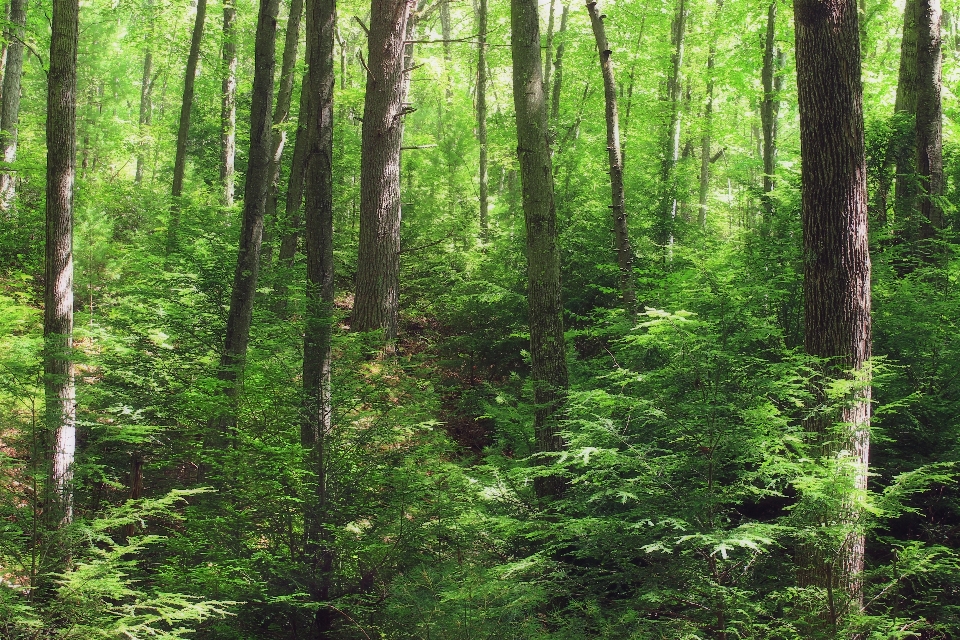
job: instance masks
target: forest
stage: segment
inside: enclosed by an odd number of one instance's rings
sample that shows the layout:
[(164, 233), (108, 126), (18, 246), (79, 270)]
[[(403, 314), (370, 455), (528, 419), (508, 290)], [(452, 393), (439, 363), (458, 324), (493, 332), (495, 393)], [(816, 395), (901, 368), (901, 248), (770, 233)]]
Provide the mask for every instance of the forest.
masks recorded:
[(0, 638), (12, 640), (357, 640), (960, 639), (960, 103), (960, 2), (951, 0), (4, 0), (0, 33)]

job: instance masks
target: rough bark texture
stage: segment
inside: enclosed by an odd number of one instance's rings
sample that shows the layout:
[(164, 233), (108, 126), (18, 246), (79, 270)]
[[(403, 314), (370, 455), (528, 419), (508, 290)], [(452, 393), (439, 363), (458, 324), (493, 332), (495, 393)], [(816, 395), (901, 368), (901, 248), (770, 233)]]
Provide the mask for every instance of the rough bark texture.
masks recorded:
[[(528, 308), (531, 345), (532, 374), (534, 389), (536, 450), (539, 454), (562, 450), (563, 443), (559, 434), (558, 422), (568, 384), (560, 282), (560, 263), (557, 243), (556, 216), (546, 103), (543, 89), (538, 10), (536, 0), (511, 0), (511, 11), (514, 100), (517, 122), (518, 150), (526, 231)], [(558, 496), (564, 489), (559, 477), (545, 476), (536, 479), (535, 490), (540, 497)]]
[(603, 21), (595, 1), (589, 0), (587, 6), (594, 34), (597, 44), (604, 85), (608, 159), (609, 163), (612, 201), (611, 208), (615, 237), (615, 248), (620, 275), (621, 301), (626, 312), (631, 316), (635, 316), (637, 303), (633, 273), (633, 253), (630, 241), (625, 203), (622, 155), (620, 141), (619, 118), (617, 100), (617, 88), (611, 56), (612, 52), (606, 37)]
[(919, 238), (924, 239), (932, 238), (938, 229), (945, 227), (944, 213), (937, 199), (944, 194), (942, 135), (941, 69), (942, 65), (941, 7), (939, 0), (919, 0), (918, 58), (917, 65), (919, 80), (916, 122), (917, 166), (921, 195), (919, 205)]
[[(259, 266), (265, 204), (269, 183), (268, 169), (272, 149), (271, 140), (272, 131), (271, 104), (274, 90), (275, 48), (278, 0), (261, 0), (258, 18), (254, 55), (255, 67), (251, 106), (250, 149), (244, 190), (243, 213), (238, 254), (227, 321), (225, 341), (218, 378), (226, 383), (224, 389), (228, 397), (237, 396), (238, 384), (248, 347)], [(220, 420), (220, 433), (211, 433), (210, 442), (213, 447), (221, 447), (226, 438), (225, 431), (233, 421), (232, 416), (227, 420)]]
[(406, 104), (407, 72), (404, 67), (405, 41), (408, 21), (415, 4), (412, 0), (372, 0), (367, 79), (362, 129), (361, 160), (360, 236), (355, 301), (352, 328), (358, 331), (382, 330), (389, 349), (397, 335), (399, 304), (400, 222), (401, 216), (400, 189), (400, 152), (404, 117), (410, 107)]
[(765, 214), (768, 218), (774, 214), (773, 199), (769, 194), (774, 190), (775, 182), (777, 147), (777, 123), (779, 112), (778, 79), (777, 75), (779, 57), (776, 42), (776, 20), (777, 2), (771, 2), (768, 9), (767, 27), (762, 74), (764, 97), (761, 108), (761, 119), (763, 138), (763, 162), (764, 168), (762, 200)]
[(485, 241), (489, 238), (488, 204), (489, 187), (487, 133), (487, 21), (488, 16), (487, 5), (487, 0), (479, 0), (477, 12), (478, 46), (477, 79), (477, 135), (479, 146), (479, 220), (481, 240)]
[(545, 104), (549, 105), (551, 102), (551, 70), (552, 64), (556, 0), (550, 0), (547, 25), (547, 31), (545, 41), (544, 66), (543, 70), (544, 98)]
[[(314, 602), (323, 603), (329, 600), (332, 555), (324, 523), (327, 507), (326, 439), (332, 426), (331, 369), (331, 342), (334, 290), (333, 237), (333, 120), (335, 0), (307, 0), (306, 24), (308, 73), (304, 88), (310, 97), (308, 132), (309, 147), (305, 196), (305, 245), (307, 260), (306, 308), (303, 364), (304, 414), (301, 426), (301, 443), (306, 453), (306, 469), (313, 481), (313, 499), (306, 501), (305, 520), (305, 552), (314, 571), (308, 586)], [(327, 638), (332, 621), (332, 610), (320, 603), (315, 618), (312, 638)]]
[(668, 119), (667, 136), (664, 146), (661, 170), (661, 197), (658, 242), (664, 246), (666, 259), (670, 259), (675, 238), (675, 225), (678, 206), (674, 172), (680, 156), (681, 110), (682, 88), (682, 69), (687, 15), (686, 0), (678, 0), (676, 12), (672, 26), (672, 42), (673, 48), (671, 72), (667, 87)]
[[(871, 355), (870, 262), (867, 240), (867, 207), (859, 36), (856, 0), (795, 0), (796, 46), (802, 163), (802, 214), (804, 247), (805, 349), (808, 354), (825, 359), (829, 376), (862, 370)], [(869, 385), (851, 394), (839, 415), (812, 418), (808, 429), (815, 433), (813, 445), (841, 467), (841, 497), (830, 513), (813, 513), (811, 527), (822, 521), (840, 525), (848, 531), (842, 542), (830, 533), (797, 549), (799, 585), (821, 587), (827, 598), (820, 617), (835, 628), (846, 614), (859, 611), (863, 604), (862, 581), (864, 537), (857, 524), (860, 507), (857, 493), (866, 489), (869, 439)], [(842, 424), (838, 434), (832, 426)]]
[[(701, 161), (699, 181), (698, 206), (698, 226), (702, 229), (706, 228), (707, 213), (708, 207), (707, 203), (709, 191), (710, 171), (713, 124), (714, 76), (716, 49), (715, 43), (711, 42), (708, 55), (706, 79), (706, 100), (704, 110), (704, 131), (701, 138)], [(717, 1), (717, 14), (721, 11), (723, 4), (722, 0)]]
[[(294, 82), (296, 61), (298, 52), (301, 17), (304, 9), (304, 0), (292, 0), (287, 21), (279, 81), (273, 116), (273, 125), (272, 150), (269, 169), (270, 183), (265, 212), (265, 233), (276, 234), (277, 225), (277, 198), (283, 154), (287, 137), (286, 124), (289, 118)], [(272, 259), (272, 244), (265, 236), (262, 260), (264, 269), (268, 269)]]
[[(2, 101), (0, 108), (0, 157), (6, 166), (16, 161), (17, 152), (19, 111), (21, 95), (21, 81), (23, 66), (23, 42), (27, 0), (11, 0), (9, 7), (9, 41), (3, 80)], [(15, 173), (5, 170), (0, 172), (0, 210), (7, 210), (12, 206), (15, 195)]]
[(207, 0), (197, 0), (195, 21), (184, 79), (184, 90), (181, 107), (176, 145), (172, 191), (171, 213), (168, 227), (167, 248), (168, 254), (176, 248), (181, 206), (180, 200), (182, 196), (186, 162), (186, 148), (190, 122), (200, 48), (203, 32)]
[(569, 4), (565, 4), (563, 9), (558, 37), (559, 41), (556, 48), (556, 52), (554, 64), (554, 79), (552, 92), (550, 96), (551, 104), (551, 118), (555, 119), (559, 116), (560, 100), (563, 76), (562, 69), (562, 63), (565, 45), (565, 37), (567, 29), (569, 13)]
[(895, 147), (894, 154), (896, 170), (894, 211), (897, 221), (901, 223), (909, 219), (917, 207), (916, 124), (916, 118), (919, 96), (918, 46), (920, 15), (920, 0), (906, 0), (899, 72), (895, 105), (895, 115), (900, 122), (899, 133), (892, 142)]
[(73, 324), (73, 204), (76, 154), (76, 101), (79, 0), (53, 0), (52, 30), (48, 79), (46, 136), (47, 144), (46, 223), (44, 298), (44, 377), (46, 424), (50, 446), (49, 492), (44, 510), (49, 528), (55, 529), (72, 521), (72, 479), (76, 443), (75, 430), (76, 417), (74, 371), (71, 353)]
[(153, 56), (149, 44), (144, 56), (143, 70), (141, 82), (141, 97), (139, 115), (139, 132), (142, 140), (138, 143), (137, 160), (135, 175), (135, 181), (138, 185), (142, 183), (145, 167), (145, 142), (142, 138), (146, 135), (146, 129), (152, 123), (152, 100)]
[(225, 0), (223, 10), (222, 77), (221, 96), (221, 153), (220, 176), (223, 192), (223, 204), (228, 207), (232, 206), (234, 201), (234, 188), (236, 141), (237, 38), (236, 25), (236, 9), (233, 0)]

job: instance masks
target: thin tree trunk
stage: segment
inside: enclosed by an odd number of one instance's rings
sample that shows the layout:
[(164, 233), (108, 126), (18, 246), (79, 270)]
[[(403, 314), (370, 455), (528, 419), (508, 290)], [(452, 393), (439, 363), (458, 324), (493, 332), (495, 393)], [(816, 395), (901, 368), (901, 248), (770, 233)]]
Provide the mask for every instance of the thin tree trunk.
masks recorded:
[(367, 79), (362, 130), (361, 167), (360, 237), (353, 323), (353, 329), (357, 331), (383, 330), (388, 353), (397, 335), (399, 318), (400, 200), (400, 153), (404, 117), (409, 110), (406, 100), (408, 70), (404, 68), (408, 21), (415, 6), (414, 0), (372, 0)]
[(565, 4), (562, 12), (560, 28), (558, 34), (558, 41), (554, 66), (554, 82), (552, 92), (550, 96), (551, 106), (551, 118), (555, 119), (559, 116), (562, 82), (563, 77), (562, 68), (562, 62), (565, 45), (565, 37), (568, 23), (569, 9), (569, 4)]
[(764, 96), (761, 108), (761, 119), (763, 138), (763, 163), (764, 169), (762, 201), (766, 218), (770, 219), (774, 213), (774, 203), (771, 193), (774, 189), (777, 151), (777, 122), (779, 111), (779, 100), (777, 82), (777, 75), (779, 55), (776, 45), (776, 17), (777, 3), (774, 1), (769, 5), (762, 77)]
[(640, 29), (634, 49), (634, 60), (631, 64), (627, 86), (626, 105), (625, 111), (623, 132), (624, 140), (622, 153), (625, 163), (626, 155), (626, 145), (629, 135), (629, 130), (631, 118), (636, 67), (637, 66), (635, 56), (639, 53), (643, 38), (645, 26), (645, 22), (646, 14), (641, 17)]
[(916, 156), (917, 152), (916, 129), (916, 115), (918, 106), (920, 81), (918, 63), (919, 30), (920, 16), (920, 0), (906, 0), (899, 72), (895, 105), (895, 121), (897, 130), (892, 143), (895, 147), (894, 155), (896, 169), (894, 210), (897, 224), (904, 224), (913, 217), (913, 213), (917, 208), (917, 198), (918, 194)]
[(144, 55), (143, 70), (141, 84), (141, 95), (139, 115), (139, 132), (141, 139), (138, 144), (135, 178), (136, 184), (142, 184), (145, 167), (145, 159), (146, 145), (144, 138), (152, 120), (152, 100), (151, 96), (153, 75), (153, 56), (149, 43)]
[(306, 28), (308, 73), (303, 91), (309, 92), (310, 118), (307, 125), (309, 146), (305, 200), (305, 246), (307, 257), (306, 309), (303, 364), (304, 414), (301, 430), (301, 443), (306, 453), (306, 469), (314, 483), (313, 499), (305, 501), (305, 555), (315, 572), (308, 586), (312, 599), (319, 604), (314, 623), (314, 638), (327, 638), (332, 621), (331, 610), (322, 604), (330, 599), (332, 552), (324, 524), (327, 501), (326, 439), (332, 427), (331, 350), (334, 293), (333, 234), (333, 116), (335, 0), (307, 0)]
[[(0, 45), (0, 100), (2, 100), (2, 86), (6, 71), (7, 56), (8, 52), (9, 38), (5, 37)], [(10, 3), (4, 3), (2, 13), (3, 18), (5, 23), (10, 20)], [(4, 31), (5, 35), (9, 33), (9, 28), (5, 28)]]
[(451, 71), (453, 67), (453, 62), (451, 50), (452, 30), (451, 18), (449, 4), (449, 0), (440, 0), (440, 15), (441, 29), (444, 63), (445, 87), (445, 100), (449, 104), (453, 96)]
[(605, 115), (607, 131), (607, 143), (612, 199), (611, 209), (615, 235), (615, 247), (620, 275), (620, 286), (622, 303), (627, 314), (631, 317), (636, 317), (637, 304), (633, 270), (633, 253), (630, 241), (625, 203), (622, 156), (620, 142), (619, 120), (617, 100), (617, 89), (611, 56), (612, 51), (607, 40), (602, 17), (598, 12), (596, 0), (588, 0), (587, 5), (598, 49), (605, 93)]
[(225, 207), (232, 207), (234, 200), (234, 189), (236, 142), (236, 87), (237, 53), (236, 8), (233, 0), (225, 0), (223, 8), (222, 81), (221, 91), (222, 95), (221, 112), (221, 153), (220, 178), (223, 191), (223, 202)]
[(487, 109), (487, 16), (487, 0), (479, 0), (479, 6), (477, 12), (478, 38), (477, 87), (477, 134), (479, 146), (479, 191), (480, 209), (479, 218), (481, 241), (486, 242), (489, 237), (488, 206), (489, 179), (488, 172)]
[(10, 165), (15, 162), (17, 154), (19, 112), (21, 97), (21, 82), (23, 66), (23, 43), (26, 20), (26, 0), (11, 0), (9, 7), (9, 21), (8, 32), (10, 36), (6, 51), (6, 62), (3, 82), (2, 101), (0, 108), (0, 156), (4, 163), (4, 170), (0, 172), (0, 210), (6, 211), (10, 209), (14, 201), (16, 180), (15, 173), (9, 170)]
[(934, 238), (936, 231), (945, 227), (944, 214), (939, 202), (944, 190), (942, 135), (941, 71), (942, 63), (941, 9), (939, 0), (919, 0), (918, 72), (919, 80), (916, 123), (917, 139), (917, 170), (923, 195), (920, 199), (919, 238), (924, 239)]
[(662, 191), (659, 222), (660, 232), (658, 241), (664, 248), (666, 261), (672, 258), (672, 248), (675, 241), (675, 231), (678, 203), (675, 169), (680, 157), (681, 111), (682, 89), (682, 69), (687, 15), (686, 0), (678, 0), (676, 13), (672, 25), (672, 42), (673, 46), (671, 75), (668, 81), (668, 125), (661, 170), (661, 185)]
[[(51, 444), (49, 490), (44, 511), (49, 529), (54, 530), (72, 522), (73, 514), (73, 468), (76, 444), (75, 428), (76, 417), (74, 373), (72, 354), (73, 308), (73, 206), (76, 152), (76, 98), (79, 0), (53, 0), (53, 11), (48, 80), (46, 136), (47, 142), (46, 227), (44, 293), (44, 377), (46, 425)], [(62, 568), (65, 557), (54, 560)]]
[[(545, 454), (561, 450), (564, 446), (559, 433), (559, 419), (568, 385), (560, 280), (560, 262), (557, 244), (556, 215), (546, 102), (543, 87), (537, 0), (511, 0), (511, 13), (514, 98), (517, 122), (518, 150), (526, 231), (527, 265), (527, 289), (533, 383), (534, 387), (536, 453)], [(558, 476), (541, 476), (535, 479), (534, 488), (539, 497), (559, 496), (564, 490), (564, 482)]]
[(273, 147), (268, 172), (270, 176), (270, 184), (265, 213), (265, 227), (268, 237), (264, 239), (263, 259), (263, 269), (269, 269), (272, 259), (272, 242), (268, 242), (269, 236), (276, 232), (277, 226), (276, 214), (281, 164), (287, 136), (285, 124), (289, 117), (294, 83), (295, 69), (298, 50), (301, 18), (304, 8), (304, 0), (291, 0), (290, 10), (287, 23), (279, 83), (273, 116), (274, 133), (272, 140)]
[[(859, 36), (856, 0), (795, 0), (796, 52), (800, 122), (803, 238), (804, 242), (805, 352), (824, 359), (828, 377), (842, 377), (851, 371), (861, 375), (871, 355), (870, 258), (867, 243), (867, 203)], [(801, 587), (819, 587), (827, 598), (820, 615), (834, 634), (846, 615), (859, 613), (863, 606), (864, 533), (858, 524), (860, 510), (858, 494), (867, 488), (870, 409), (870, 387), (866, 381), (853, 392), (836, 415), (811, 418), (808, 430), (815, 433), (813, 445), (837, 465), (843, 498), (825, 514), (820, 507), (810, 524), (817, 532), (818, 542), (804, 544), (797, 550), (798, 580)], [(830, 530), (819, 528), (822, 522), (831, 523)], [(838, 537), (836, 523), (846, 530)], [(839, 455), (842, 450), (849, 453), (846, 461)]]
[(550, 0), (548, 17), (547, 30), (545, 41), (545, 47), (543, 75), (544, 91), (544, 96), (545, 104), (550, 105), (551, 101), (550, 95), (551, 87), (551, 72), (553, 53), (554, 25), (555, 25), (555, 8), (556, 0)]
[[(274, 90), (275, 52), (276, 28), (279, 0), (261, 0), (257, 25), (254, 60), (255, 68), (251, 105), (250, 150), (244, 190), (243, 211), (238, 254), (226, 327), (226, 333), (218, 378), (226, 383), (224, 387), (225, 394), (232, 399), (239, 394), (238, 383), (247, 353), (259, 267), (264, 211), (270, 177), (268, 172), (272, 148), (272, 131), (271, 106)], [(210, 448), (214, 451), (220, 450), (228, 440), (228, 431), (236, 420), (233, 414), (220, 419), (209, 440)]]
[[(714, 76), (716, 49), (715, 41), (711, 40), (708, 56), (706, 86), (706, 99), (704, 117), (704, 130), (701, 140), (701, 161), (699, 181), (698, 208), (698, 226), (705, 231), (707, 218), (711, 155), (713, 124)], [(723, 6), (723, 0), (717, 0), (717, 17)]]
[(186, 161), (186, 150), (199, 56), (200, 47), (203, 32), (207, 0), (197, 0), (195, 21), (184, 79), (184, 87), (176, 145), (172, 191), (171, 211), (168, 229), (166, 250), (168, 254), (176, 249), (182, 203), (181, 200), (183, 189)]

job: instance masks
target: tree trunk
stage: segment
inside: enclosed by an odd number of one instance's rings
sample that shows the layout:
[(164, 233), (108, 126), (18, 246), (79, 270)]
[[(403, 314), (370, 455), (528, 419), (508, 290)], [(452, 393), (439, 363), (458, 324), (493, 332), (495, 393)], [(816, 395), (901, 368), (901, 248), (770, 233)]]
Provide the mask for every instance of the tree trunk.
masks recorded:
[(942, 141), (941, 69), (942, 65), (941, 10), (940, 0), (919, 0), (918, 58), (917, 65), (919, 80), (916, 122), (917, 142), (917, 169), (922, 195), (920, 201), (919, 238), (924, 239), (934, 238), (936, 231), (945, 227), (944, 214), (938, 200), (944, 193)]
[(166, 250), (168, 254), (174, 251), (177, 245), (177, 236), (182, 205), (181, 200), (183, 189), (186, 161), (186, 148), (196, 79), (200, 48), (203, 32), (207, 0), (197, 0), (195, 21), (185, 73), (184, 86), (176, 145), (172, 193), (171, 211), (168, 229)]
[(480, 207), (479, 220), (481, 241), (486, 242), (489, 237), (488, 204), (489, 180), (488, 169), (487, 112), (487, 20), (488, 16), (487, 5), (487, 0), (480, 0), (477, 12), (478, 44), (477, 83), (477, 134), (479, 146), (479, 201)]
[[(564, 447), (559, 432), (559, 419), (568, 385), (560, 283), (560, 263), (557, 242), (555, 201), (546, 104), (543, 87), (537, 0), (511, 0), (511, 12), (514, 101), (516, 111), (519, 161), (526, 231), (527, 267), (527, 287), (532, 369), (534, 389), (536, 451), (541, 454), (559, 451)], [(565, 488), (562, 480), (555, 476), (542, 476), (535, 479), (534, 489), (539, 497), (559, 496)]]
[(917, 209), (916, 122), (916, 116), (919, 98), (919, 79), (918, 59), (920, 8), (920, 0), (906, 0), (899, 72), (895, 105), (895, 117), (896, 129), (892, 143), (895, 147), (894, 153), (896, 170), (894, 211), (897, 224), (903, 224), (913, 218), (913, 212)]
[(777, 148), (777, 122), (779, 111), (778, 81), (777, 72), (779, 65), (779, 53), (776, 43), (776, 19), (777, 3), (773, 2), (769, 5), (762, 77), (764, 96), (761, 108), (761, 119), (763, 138), (763, 162), (764, 170), (762, 199), (765, 216), (769, 220), (774, 212), (774, 204), (771, 194), (775, 185), (775, 179)]
[[(862, 372), (871, 354), (870, 259), (867, 243), (866, 181), (859, 37), (856, 0), (795, 0), (796, 48), (802, 165), (802, 215), (804, 248), (805, 352), (825, 360), (829, 378)], [(838, 415), (811, 418), (808, 429), (816, 434), (813, 446), (838, 466), (841, 499), (826, 512), (818, 506), (810, 524), (816, 531), (817, 541), (804, 544), (797, 550), (799, 586), (821, 588), (828, 598), (820, 616), (834, 631), (845, 615), (859, 612), (863, 607), (862, 575), (864, 560), (864, 535), (857, 523), (861, 507), (859, 494), (866, 489), (869, 445), (870, 391), (868, 383), (852, 393)], [(843, 537), (818, 526), (819, 522), (839, 523), (845, 531)]]
[[(265, 212), (265, 224), (269, 236), (276, 232), (277, 226), (276, 214), (277, 210), (277, 199), (282, 159), (287, 135), (285, 124), (289, 118), (298, 49), (301, 17), (304, 9), (304, 0), (292, 0), (288, 16), (279, 82), (273, 116), (274, 133), (272, 140), (272, 150), (269, 169), (270, 183)], [(269, 269), (272, 259), (272, 245), (266, 237), (262, 260), (264, 269)]]
[[(46, 225), (44, 293), (44, 378), (46, 426), (51, 445), (49, 486), (45, 509), (48, 529), (54, 530), (71, 522), (73, 514), (73, 467), (76, 443), (75, 430), (76, 417), (74, 371), (72, 357), (73, 305), (73, 206), (76, 150), (76, 98), (79, 0), (53, 0), (53, 10), (48, 79), (46, 134), (47, 142)], [(63, 557), (54, 561), (62, 565)]]
[(559, 116), (560, 100), (563, 74), (562, 73), (562, 62), (565, 45), (565, 37), (568, 23), (569, 9), (569, 4), (565, 4), (562, 12), (560, 28), (558, 34), (558, 41), (554, 66), (554, 82), (551, 97), (551, 118), (555, 119)]
[(137, 161), (135, 175), (136, 184), (142, 184), (145, 167), (145, 157), (146, 145), (144, 139), (146, 132), (146, 128), (150, 126), (152, 119), (152, 100), (151, 96), (153, 76), (153, 60), (152, 51), (148, 43), (144, 56), (143, 71), (141, 83), (141, 97), (139, 115), (139, 132), (141, 139), (138, 144)]
[(620, 275), (620, 286), (622, 303), (627, 314), (635, 318), (637, 305), (633, 269), (633, 253), (629, 237), (625, 203), (622, 156), (620, 142), (619, 120), (617, 100), (617, 89), (611, 56), (612, 51), (607, 40), (602, 17), (598, 12), (596, 0), (588, 0), (587, 5), (599, 53), (600, 63), (604, 84), (608, 158), (609, 162), (612, 201), (611, 208), (615, 237), (615, 247)]
[[(698, 208), (698, 226), (702, 229), (706, 229), (706, 222), (707, 218), (711, 155), (713, 123), (714, 77), (716, 46), (712, 39), (708, 55), (706, 81), (706, 99), (704, 115), (704, 130), (701, 140), (701, 161), (699, 181)], [(723, 0), (717, 0), (717, 17), (723, 6)]]
[[(244, 190), (243, 213), (237, 261), (227, 322), (224, 346), (218, 378), (225, 382), (224, 391), (228, 397), (235, 397), (240, 392), (237, 385), (247, 352), (259, 266), (265, 204), (270, 178), (268, 172), (272, 148), (271, 141), (272, 130), (271, 105), (274, 90), (275, 50), (276, 28), (279, 0), (261, 0), (258, 18), (255, 45), (255, 69), (251, 105), (250, 150)], [(236, 418), (231, 415), (219, 421), (220, 425), (210, 436), (210, 443), (214, 451), (220, 450), (227, 440), (227, 432)]]
[[(301, 429), (301, 443), (306, 453), (306, 469), (315, 484), (313, 498), (306, 501), (304, 534), (306, 559), (315, 572), (308, 587), (314, 602), (323, 603), (329, 599), (332, 553), (324, 524), (327, 505), (326, 440), (332, 426), (331, 371), (331, 342), (334, 294), (333, 233), (333, 116), (335, 0), (307, 0), (306, 24), (308, 73), (303, 91), (308, 92), (310, 104), (308, 127), (309, 148), (305, 197), (305, 246), (307, 257), (306, 309), (303, 364), (304, 414)], [(326, 638), (332, 619), (326, 606), (320, 603), (315, 620), (315, 638)]]
[(232, 207), (234, 200), (235, 157), (236, 153), (236, 87), (237, 53), (236, 8), (233, 0), (225, 0), (223, 10), (222, 77), (221, 130), (221, 154), (220, 177), (223, 193), (223, 206)]
[(547, 27), (547, 31), (545, 41), (545, 48), (543, 74), (544, 92), (544, 98), (545, 104), (550, 105), (551, 101), (550, 95), (551, 89), (551, 72), (553, 52), (554, 27), (555, 23), (555, 8), (556, 0), (550, 0)]
[(361, 166), (360, 237), (354, 311), (352, 328), (357, 331), (382, 330), (388, 352), (397, 336), (399, 317), (400, 204), (400, 153), (404, 116), (410, 111), (406, 101), (405, 41), (408, 21), (415, 4), (413, 0), (372, 0), (367, 79), (362, 129)]
[(668, 115), (667, 138), (665, 142), (661, 171), (661, 190), (660, 219), (658, 223), (660, 230), (658, 241), (664, 248), (666, 261), (672, 258), (672, 247), (674, 243), (678, 202), (675, 169), (680, 157), (681, 109), (682, 91), (682, 71), (687, 13), (685, 0), (678, 0), (677, 8), (672, 27), (672, 42), (673, 46), (672, 67), (667, 89)]
[(16, 161), (18, 136), (19, 111), (21, 96), (21, 82), (23, 66), (23, 43), (26, 20), (26, 0), (11, 0), (9, 7), (9, 22), (8, 31), (10, 36), (6, 54), (6, 62), (3, 81), (2, 102), (0, 109), (0, 155), (5, 165), (4, 170), (0, 172), (0, 210), (8, 211), (14, 202), (16, 181), (15, 173), (9, 170), (9, 165)]

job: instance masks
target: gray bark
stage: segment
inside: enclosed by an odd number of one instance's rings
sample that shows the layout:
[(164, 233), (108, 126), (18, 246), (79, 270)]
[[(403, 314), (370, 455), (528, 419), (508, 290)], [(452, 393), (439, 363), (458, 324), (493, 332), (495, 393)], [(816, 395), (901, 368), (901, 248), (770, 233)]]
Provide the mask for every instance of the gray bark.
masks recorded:
[(569, 13), (569, 4), (565, 4), (562, 12), (560, 28), (558, 34), (558, 41), (554, 64), (554, 79), (552, 92), (550, 96), (551, 108), (551, 118), (556, 119), (559, 114), (561, 92), (563, 75), (562, 68), (562, 63), (565, 45), (565, 37), (567, 29)]
[(237, 37), (236, 24), (236, 8), (233, 0), (225, 0), (223, 10), (222, 77), (221, 96), (221, 153), (220, 178), (223, 190), (223, 202), (225, 207), (232, 207), (234, 200), (234, 189), (236, 142)]
[(15, 162), (17, 154), (19, 112), (21, 97), (21, 82), (23, 67), (23, 42), (26, 19), (26, 0), (11, 0), (9, 7), (9, 42), (6, 53), (6, 62), (3, 80), (2, 101), (0, 108), (0, 158), (4, 163), (4, 167), (0, 174), (0, 210), (9, 210), (14, 201), (16, 180), (14, 172), (9, 169), (9, 165)]
[(487, 0), (479, 0), (477, 11), (478, 45), (477, 78), (477, 134), (479, 146), (479, 203), (480, 207), (479, 220), (481, 240), (486, 241), (489, 236), (488, 205), (489, 184), (488, 165), (487, 118), (487, 28)]

